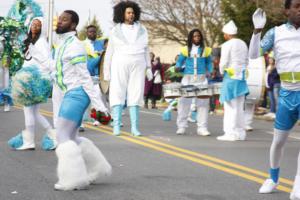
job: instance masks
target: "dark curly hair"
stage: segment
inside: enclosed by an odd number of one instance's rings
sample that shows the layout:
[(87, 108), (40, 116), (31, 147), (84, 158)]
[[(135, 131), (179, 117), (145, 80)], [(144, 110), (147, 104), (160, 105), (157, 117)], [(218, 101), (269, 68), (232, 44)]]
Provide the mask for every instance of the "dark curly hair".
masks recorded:
[(116, 23), (124, 23), (125, 19), (124, 20), (125, 10), (128, 8), (132, 8), (134, 12), (135, 16), (134, 22), (139, 21), (141, 13), (141, 9), (138, 4), (132, 1), (122, 1), (114, 6), (114, 14), (113, 21)]
[[(33, 45), (36, 43), (40, 36), (42, 31), (42, 28), (40, 31), (36, 36), (34, 39), (32, 36), (31, 27), (29, 27), (29, 33), (27, 34), (27, 38), (23, 41), (24, 45), (23, 53), (26, 54), (27, 50), (28, 52), (29, 46), (32, 42)], [(31, 60), (31, 56), (30, 58), (26, 58), (25, 56), (25, 60)]]
[(290, 9), (290, 8), (292, 1), (293, 0), (286, 0), (285, 3), (284, 7), (285, 5), (285, 9)]
[(72, 22), (76, 24), (76, 27), (79, 23), (79, 17), (77, 13), (75, 11), (71, 10), (66, 10), (63, 12), (70, 14), (71, 16), (71, 18)]
[(193, 36), (195, 32), (198, 32), (199, 33), (201, 37), (200, 46), (203, 50), (204, 48), (204, 38), (202, 32), (198, 29), (194, 29), (190, 31), (188, 35), (187, 45), (188, 47), (188, 53), (190, 57), (190, 52), (192, 48), (193, 42)]

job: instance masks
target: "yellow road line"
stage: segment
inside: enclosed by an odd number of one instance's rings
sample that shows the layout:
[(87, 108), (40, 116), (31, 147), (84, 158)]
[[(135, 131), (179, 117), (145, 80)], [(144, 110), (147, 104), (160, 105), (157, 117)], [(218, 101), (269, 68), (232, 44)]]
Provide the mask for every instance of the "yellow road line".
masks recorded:
[[(118, 136), (121, 138), (130, 142), (137, 144), (153, 149), (157, 151), (163, 152), (167, 154), (187, 160), (212, 168), (228, 173), (233, 175), (238, 176), (251, 181), (262, 184), (263, 183), (265, 179), (259, 178), (239, 171), (229, 168), (207, 161), (187, 155), (180, 153), (175, 152), (152, 144), (141, 141), (136, 138), (128, 136)], [(88, 128), (96, 131), (100, 131), (111, 135), (112, 134), (110, 131), (102, 129), (98, 130), (100, 129), (91, 125), (87, 125)], [(285, 186), (279, 185), (277, 189), (288, 193), (291, 192), (291, 188)]]
[[(223, 160), (206, 155), (195, 152), (177, 147), (144, 137), (128, 137), (130, 133), (123, 131), (121, 132), (127, 136), (119, 136), (119, 138), (126, 140), (130, 142), (162, 152), (177, 157), (187, 160), (212, 168), (228, 173), (233, 175), (238, 176), (251, 181), (262, 184), (264, 181), (264, 179), (235, 170), (237, 169), (251, 173), (255, 175), (263, 176), (264, 177), (268, 177), (268, 174), (260, 171), (256, 170), (240, 165)], [(107, 134), (112, 135), (112, 128), (108, 127), (97, 127), (87, 124), (88, 128), (99, 132), (103, 132)], [(280, 185), (276, 188), (284, 192), (291, 192), (291, 188), (284, 186)], [(40, 109), (41, 113), (47, 116), (52, 117), (52, 112)], [(280, 181), (286, 184), (291, 185), (294, 183), (290, 180), (281, 178)], [(179, 151), (177, 152), (171, 150), (173, 150)], [(207, 160), (201, 160), (205, 158)], [(227, 168), (231, 166), (233, 168)], [(17, 106), (16, 106), (18, 108), (22, 108)]]
[[(269, 174), (264, 172), (247, 167), (234, 163), (220, 159), (210, 156), (192, 151), (178, 147), (164, 143), (145, 137), (139, 137), (140, 140), (142, 140), (158, 145), (180, 152), (190, 155), (194, 156), (211, 161), (228, 166), (234, 168), (247, 172), (267, 178), (269, 177)], [(288, 179), (282, 178), (280, 178), (280, 182), (289, 185), (293, 186), (293, 181)], [(103, 126), (100, 127), (100, 129), (112, 130), (112, 128)], [(122, 133), (127, 135), (131, 135), (130, 133), (123, 131), (121, 131)]]

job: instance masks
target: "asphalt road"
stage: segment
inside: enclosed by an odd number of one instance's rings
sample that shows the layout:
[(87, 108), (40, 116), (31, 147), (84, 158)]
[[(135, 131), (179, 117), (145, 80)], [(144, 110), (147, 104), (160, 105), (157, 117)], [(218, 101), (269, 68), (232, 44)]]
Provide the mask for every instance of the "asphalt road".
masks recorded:
[[(23, 111), (18, 107), (14, 107), (11, 112), (3, 113), (3, 107), (0, 108), (0, 200), (127, 200), (261, 200), (281, 200), (288, 199), (296, 169), (296, 161), (299, 149), (300, 125), (294, 128), (286, 146), (281, 168), (281, 184), (276, 193), (268, 195), (258, 194), (258, 188), (267, 176), (269, 148), (272, 140), (272, 122), (260, 120), (254, 120), (254, 131), (248, 134), (247, 141), (231, 142), (217, 142), (216, 137), (222, 134), (222, 116), (209, 115), (209, 129), (213, 135), (208, 137), (196, 136), (196, 124), (190, 124), (187, 135), (177, 136), (175, 123), (176, 113), (173, 113), (173, 119), (169, 122), (162, 122), (161, 117), (161, 111), (155, 110), (141, 110), (141, 130), (145, 137), (133, 137), (129, 135), (130, 126), (128, 112), (123, 118), (124, 124), (122, 136), (118, 137), (112, 136), (111, 127), (107, 126), (94, 127), (86, 124), (86, 130), (82, 135), (92, 139), (105, 155), (113, 167), (113, 175), (105, 180), (101, 180), (84, 191), (73, 191), (63, 192), (54, 190), (53, 186), (57, 179), (55, 172), (57, 159), (54, 152), (44, 152), (39, 145), (44, 131), (39, 127), (36, 132), (36, 151), (13, 151), (7, 145), (7, 140), (21, 131), (24, 127), (24, 120)], [(42, 113), (51, 120), (51, 104), (42, 105)]]

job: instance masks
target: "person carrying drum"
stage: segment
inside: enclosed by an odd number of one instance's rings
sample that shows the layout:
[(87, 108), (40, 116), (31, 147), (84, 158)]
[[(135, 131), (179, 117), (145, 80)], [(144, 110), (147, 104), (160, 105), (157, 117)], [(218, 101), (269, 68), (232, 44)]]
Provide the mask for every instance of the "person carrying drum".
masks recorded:
[[(204, 46), (204, 39), (202, 34), (199, 29), (193, 29), (188, 36), (187, 46), (183, 47), (176, 63), (177, 70), (183, 70), (183, 77), (181, 82), (183, 86), (200, 84), (204, 86), (208, 86), (208, 81), (206, 75), (212, 73), (212, 64), (211, 55), (212, 49)], [(207, 130), (207, 126), (209, 103), (209, 98), (203, 99), (196, 99), (197, 111), (197, 127), (198, 125), (197, 133), (198, 135), (207, 136), (211, 133)], [(186, 129), (188, 126), (188, 121), (187, 121), (191, 103), (192, 103), (192, 98), (180, 97), (178, 105), (178, 109), (177, 126), (178, 128), (176, 133), (180, 135), (185, 134)]]
[[(270, 193), (275, 190), (279, 183), (280, 161), (283, 153), (284, 145), (286, 142), (291, 130), (295, 124), (300, 118), (300, 0), (285, 0), (285, 13), (287, 14), (288, 22), (270, 29), (261, 40), (261, 32), (266, 23), (266, 14), (262, 9), (258, 8), (253, 15), (254, 31), (250, 44), (250, 58), (257, 58), (260, 52), (260, 48), (265, 52), (272, 49), (274, 52), (274, 57), (276, 61), (275, 66), (279, 74), (281, 81), (281, 87), (279, 97), (279, 102), (274, 125), (274, 135), (272, 144), (270, 150), (270, 177), (263, 184), (259, 190), (260, 193)], [(300, 157), (298, 157), (298, 166), (294, 184), (290, 197), (291, 200), (300, 200)]]
[(249, 92), (247, 84), (245, 78), (245, 71), (248, 64), (248, 49), (246, 43), (240, 39), (236, 38), (237, 32), (237, 28), (234, 22), (232, 20), (224, 26), (222, 30), (226, 41), (222, 46), (221, 50), (220, 69), (220, 73), (223, 74), (223, 83), (221, 91), (220, 100), (221, 103), (224, 104), (224, 116), (223, 129), (225, 134), (216, 138), (219, 140), (228, 141), (245, 140), (246, 136), (246, 133), (244, 129), (244, 105), (245, 97)]

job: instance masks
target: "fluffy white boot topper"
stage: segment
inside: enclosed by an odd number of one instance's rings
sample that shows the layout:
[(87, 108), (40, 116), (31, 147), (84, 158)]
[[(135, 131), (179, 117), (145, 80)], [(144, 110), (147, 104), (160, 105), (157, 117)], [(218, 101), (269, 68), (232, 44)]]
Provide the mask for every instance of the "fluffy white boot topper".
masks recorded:
[(55, 185), (55, 189), (60, 190), (66, 190), (85, 189), (89, 184), (89, 182), (86, 168), (85, 163), (83, 159), (80, 147), (73, 141), (69, 140), (71, 141), (68, 141), (58, 145), (56, 149), (56, 154), (58, 158), (58, 164), (57, 169), (58, 181)]
[(90, 183), (91, 183), (95, 182), (97, 178), (101, 178), (108, 176), (110, 176), (112, 172), (112, 168), (104, 156), (101, 152), (95, 145), (92, 141), (84, 137), (80, 137), (81, 141), (80, 146), (82, 153), (83, 158), (85, 162), (89, 179)]

